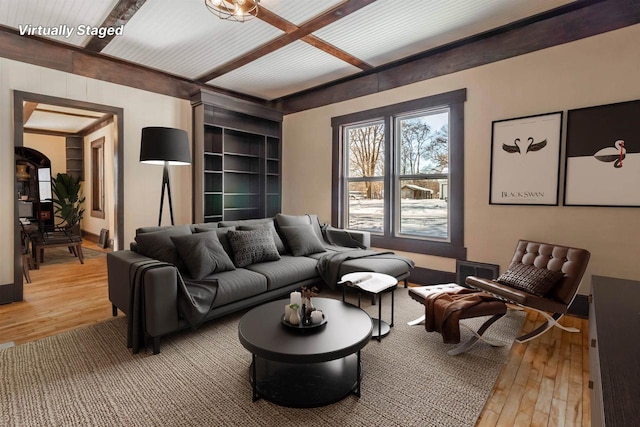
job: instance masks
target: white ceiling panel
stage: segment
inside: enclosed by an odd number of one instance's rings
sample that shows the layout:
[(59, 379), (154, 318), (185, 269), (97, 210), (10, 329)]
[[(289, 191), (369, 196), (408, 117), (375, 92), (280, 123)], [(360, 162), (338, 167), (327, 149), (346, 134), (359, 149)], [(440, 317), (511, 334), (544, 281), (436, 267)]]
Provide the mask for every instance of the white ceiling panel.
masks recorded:
[(45, 104), (37, 104), (36, 109), (32, 112), (24, 126), (27, 129), (33, 129), (47, 131), (53, 131), (69, 133), (76, 133), (90, 126), (95, 124), (108, 114), (102, 112)]
[(304, 23), (343, 2), (345, 0), (315, 0), (311, 1), (291, 0), (261, 0), (258, 7), (264, 7), (270, 11), (275, 13), (290, 22), (299, 26)]
[(208, 82), (213, 85), (267, 99), (272, 99), (309, 88), (359, 72), (359, 69), (319, 50), (301, 41), (297, 41), (289, 45), (240, 68)]
[(36, 110), (37, 111), (43, 111), (61, 113), (59, 114), (73, 116), (73, 115), (80, 116), (84, 116), (92, 118), (100, 118), (107, 114), (97, 111), (66, 107), (57, 105), (43, 104), (38, 104)]
[(422, 0), (379, 0), (374, 3), (314, 33), (314, 35), (371, 64), (377, 66), (498, 27), (572, 2), (572, 0), (435, 0), (428, 1)]
[(35, 111), (31, 116), (28, 122), (24, 126), (28, 129), (39, 129), (60, 132), (75, 133), (89, 125), (94, 121), (92, 119), (77, 117), (66, 117), (62, 120), (58, 114)]
[[(124, 34), (113, 38), (98, 54), (159, 70), (190, 80), (198, 80), (223, 66), (226, 73), (209, 82), (217, 87), (270, 100), (361, 72), (349, 63), (379, 66), (503, 26), (575, 2), (567, 0), (377, 0), (317, 31), (312, 35), (324, 42), (312, 46), (301, 41), (295, 31), (286, 41), (296, 41), (272, 52), (268, 44), (283, 35), (283, 31), (257, 17), (243, 23), (220, 19), (209, 11), (202, 0), (146, 0), (138, 10), (135, 2), (121, 2), (117, 0), (0, 0), (0, 24), (18, 30), (22, 26), (53, 28), (60, 27), (75, 29), (71, 37), (49, 36), (53, 40), (84, 47), (91, 38), (77, 34), (80, 25), (98, 27), (116, 6), (129, 7), (123, 12)], [(280, 18), (301, 27), (318, 16), (344, 4), (348, 0), (261, 0), (259, 6)]]
[(148, 0), (126, 25), (123, 37), (115, 37), (110, 44), (104, 49), (103, 53), (122, 59), (193, 79), (250, 51), (284, 33), (256, 18), (244, 23), (222, 20), (208, 11), (202, 0)]
[[(20, 31), (25, 30), (29, 27), (36, 31), (35, 35), (38, 35), (61, 42), (78, 46), (84, 46), (92, 36), (79, 34), (83, 32), (87, 33), (87, 26), (94, 27), (100, 27), (113, 8), (119, 0), (0, 0), (0, 24), (15, 28)], [(46, 35), (60, 29), (63, 25), (72, 30), (71, 35)]]

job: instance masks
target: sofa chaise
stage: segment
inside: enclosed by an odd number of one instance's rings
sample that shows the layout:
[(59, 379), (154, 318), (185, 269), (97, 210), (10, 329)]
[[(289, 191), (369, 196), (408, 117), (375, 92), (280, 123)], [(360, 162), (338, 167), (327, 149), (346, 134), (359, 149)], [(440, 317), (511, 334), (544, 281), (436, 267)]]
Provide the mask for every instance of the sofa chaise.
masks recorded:
[(236, 311), (282, 297), (303, 286), (326, 286), (334, 288), (342, 275), (356, 271), (373, 271), (388, 274), (406, 282), (414, 263), (410, 259), (387, 252), (377, 252), (369, 249), (370, 237), (369, 232), (340, 230), (319, 223), (317, 215), (302, 215), (296, 216), (279, 214), (272, 218), (172, 226), (139, 228), (130, 250), (115, 251), (107, 255), (108, 277), (108, 292), (115, 317), (118, 309), (128, 316), (127, 346), (136, 353), (150, 341), (154, 354), (159, 353), (160, 337), (188, 327), (196, 328), (202, 323)]

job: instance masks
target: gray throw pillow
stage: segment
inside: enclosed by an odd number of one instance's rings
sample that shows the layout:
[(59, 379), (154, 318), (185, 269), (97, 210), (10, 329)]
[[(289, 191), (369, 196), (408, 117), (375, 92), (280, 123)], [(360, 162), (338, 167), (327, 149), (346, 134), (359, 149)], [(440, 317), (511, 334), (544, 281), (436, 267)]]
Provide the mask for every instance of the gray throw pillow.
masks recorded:
[(186, 236), (172, 236), (171, 239), (175, 245), (180, 256), (187, 268), (192, 278), (198, 280), (203, 278), (211, 273), (224, 271), (235, 270), (235, 266), (225, 251), (214, 230), (208, 232), (198, 233)]
[(136, 249), (138, 253), (147, 257), (173, 264), (181, 271), (186, 271), (186, 267), (182, 261), (170, 236), (183, 236), (191, 234), (191, 228), (187, 225), (173, 227), (165, 230), (138, 234), (135, 238), (137, 245)]
[(235, 230), (235, 227), (229, 227), (209, 228), (205, 226), (196, 226), (195, 229), (196, 233), (200, 233), (204, 232), (215, 231), (218, 238), (224, 249), (229, 256), (233, 255), (232, 249), (228, 239), (227, 232), (231, 230)]
[(229, 231), (227, 234), (233, 251), (234, 263), (237, 267), (244, 267), (253, 264), (268, 261), (275, 261), (281, 259), (274, 242), (273, 235), (269, 229), (263, 228), (262, 229), (241, 231)]
[(497, 280), (498, 282), (529, 293), (539, 296), (545, 296), (552, 288), (556, 284), (564, 277), (564, 273), (560, 271), (552, 271), (545, 268), (538, 268), (532, 265), (527, 265), (517, 262), (513, 262), (509, 267)]
[(281, 226), (280, 229), (283, 234), (289, 248), (294, 256), (302, 256), (326, 251), (325, 247), (317, 236), (311, 224), (307, 225)]
[(275, 221), (277, 225), (279, 230), (284, 226), (312, 225), (314, 232), (320, 241), (324, 240), (318, 217), (314, 214), (296, 215), (287, 215), (278, 213), (275, 217)]
[(274, 238), (274, 242), (279, 253), (282, 254), (286, 253), (286, 249), (284, 244), (278, 233), (275, 228), (273, 222), (268, 222), (268, 223), (252, 225), (247, 225), (239, 226), (237, 230), (253, 230), (265, 228), (270, 230), (272, 233)]

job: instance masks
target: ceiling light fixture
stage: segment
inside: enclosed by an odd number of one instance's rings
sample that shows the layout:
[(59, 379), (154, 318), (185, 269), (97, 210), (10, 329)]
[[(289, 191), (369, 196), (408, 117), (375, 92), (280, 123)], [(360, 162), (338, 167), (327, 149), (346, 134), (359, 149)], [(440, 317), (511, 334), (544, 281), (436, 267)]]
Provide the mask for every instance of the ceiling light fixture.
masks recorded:
[(204, 2), (206, 7), (214, 14), (220, 18), (226, 20), (234, 20), (238, 22), (243, 22), (251, 19), (257, 15), (258, 11), (258, 6), (259, 0), (205, 0)]

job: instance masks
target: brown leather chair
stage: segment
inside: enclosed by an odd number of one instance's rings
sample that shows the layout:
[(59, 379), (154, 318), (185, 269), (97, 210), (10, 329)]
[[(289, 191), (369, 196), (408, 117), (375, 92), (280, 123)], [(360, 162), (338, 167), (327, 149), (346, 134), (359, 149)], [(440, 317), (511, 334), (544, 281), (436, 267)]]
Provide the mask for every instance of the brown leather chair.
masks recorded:
[[(521, 240), (517, 244), (516, 250), (508, 270), (496, 280), (490, 280), (472, 276), (467, 277), (465, 281), (467, 285), (491, 294), (507, 302), (536, 311), (546, 318), (545, 322), (533, 331), (517, 338), (517, 342), (525, 342), (537, 337), (554, 326), (570, 332), (579, 332), (578, 329), (561, 325), (557, 322), (567, 311), (575, 297), (581, 280), (586, 269), (590, 256), (587, 250), (545, 243)], [(531, 276), (536, 275), (549, 273), (548, 276), (561, 277), (558, 281), (550, 285), (550, 289), (541, 294), (535, 289), (531, 290), (531, 277), (523, 277), (513, 272), (528, 269), (532, 271)], [(515, 284), (506, 284), (514, 282), (515, 276)]]

